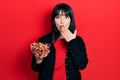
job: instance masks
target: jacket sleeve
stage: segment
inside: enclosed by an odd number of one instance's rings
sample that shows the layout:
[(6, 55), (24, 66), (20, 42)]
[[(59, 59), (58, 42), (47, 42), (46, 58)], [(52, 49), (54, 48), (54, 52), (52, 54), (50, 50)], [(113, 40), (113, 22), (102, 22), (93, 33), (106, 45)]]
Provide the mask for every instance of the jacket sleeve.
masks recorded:
[[(33, 71), (38, 71), (42, 70), (42, 68), (44, 65), (44, 58), (43, 60), (39, 65), (38, 63), (37, 65), (36, 60), (34, 53), (32, 56), (32, 60), (31, 65)], [(44, 38), (42, 37), (43, 38), (39, 38), (37, 42), (43, 42), (44, 44)]]
[(42, 68), (44, 62), (43, 62), (39, 64), (36, 63), (36, 59), (34, 53), (32, 56), (32, 61), (31, 66), (33, 71), (40, 71)]
[(73, 63), (74, 63), (76, 68), (81, 70), (85, 68), (88, 63), (88, 60), (86, 50), (85, 44), (81, 37), (77, 36), (76, 38), (68, 42), (68, 44), (71, 50)]

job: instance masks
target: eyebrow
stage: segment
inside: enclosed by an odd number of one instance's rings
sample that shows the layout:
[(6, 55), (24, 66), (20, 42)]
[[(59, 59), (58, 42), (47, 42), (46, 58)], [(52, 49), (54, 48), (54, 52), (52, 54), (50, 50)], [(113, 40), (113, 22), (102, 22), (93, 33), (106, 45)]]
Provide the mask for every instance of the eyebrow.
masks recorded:
[(67, 14), (63, 11), (62, 13), (61, 11), (61, 15), (59, 11), (56, 15), (57, 16), (70, 16)]
[(60, 16), (67, 16), (64, 14), (57, 14)]

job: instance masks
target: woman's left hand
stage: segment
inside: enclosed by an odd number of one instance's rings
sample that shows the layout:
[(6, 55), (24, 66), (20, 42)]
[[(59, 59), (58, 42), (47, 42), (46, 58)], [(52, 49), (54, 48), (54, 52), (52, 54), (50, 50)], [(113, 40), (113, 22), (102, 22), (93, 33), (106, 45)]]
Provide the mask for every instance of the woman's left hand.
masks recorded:
[(67, 27), (62, 26), (61, 29), (61, 34), (67, 42), (71, 41), (71, 40), (76, 38), (76, 29), (73, 34), (69, 29), (65, 28)]

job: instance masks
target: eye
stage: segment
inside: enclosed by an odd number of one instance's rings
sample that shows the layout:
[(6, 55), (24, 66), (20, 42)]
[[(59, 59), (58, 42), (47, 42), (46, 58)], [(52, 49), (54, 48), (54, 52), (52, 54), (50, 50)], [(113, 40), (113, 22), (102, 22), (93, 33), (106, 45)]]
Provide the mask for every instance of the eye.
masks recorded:
[(65, 17), (66, 18), (70, 18), (67, 14)]
[(58, 19), (61, 17), (59, 16), (54, 17), (57, 19)]

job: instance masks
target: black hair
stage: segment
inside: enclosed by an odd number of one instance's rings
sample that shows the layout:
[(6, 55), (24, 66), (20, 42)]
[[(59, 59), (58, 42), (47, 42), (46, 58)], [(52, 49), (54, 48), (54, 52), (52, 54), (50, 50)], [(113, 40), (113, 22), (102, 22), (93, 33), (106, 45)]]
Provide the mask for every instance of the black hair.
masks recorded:
[(69, 29), (73, 34), (75, 30), (75, 22), (73, 12), (71, 7), (65, 3), (60, 3), (58, 4), (57, 4), (53, 10), (52, 15), (51, 21), (52, 25), (52, 39), (53, 43), (60, 35), (60, 32), (57, 28), (54, 20), (57, 15), (59, 15), (59, 13), (62, 9), (62, 13), (63, 11), (65, 14), (65, 16), (69, 16), (71, 20), (70, 24)]

